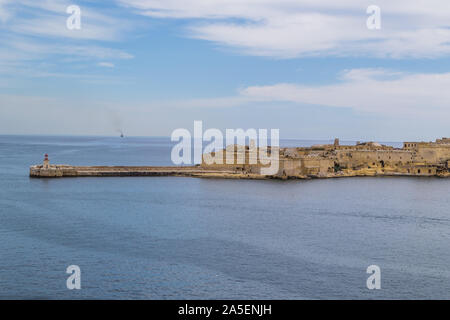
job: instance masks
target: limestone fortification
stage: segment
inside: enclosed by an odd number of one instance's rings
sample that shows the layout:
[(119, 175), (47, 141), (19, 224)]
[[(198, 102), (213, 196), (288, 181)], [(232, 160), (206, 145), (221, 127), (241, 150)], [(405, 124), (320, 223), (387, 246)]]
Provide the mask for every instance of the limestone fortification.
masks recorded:
[[(89, 167), (62, 165), (50, 165), (47, 154), (42, 165), (30, 166), (30, 177), (62, 177), (105, 176), (182, 176), (251, 179), (297, 179), (365, 176), (427, 176), (450, 177), (450, 138), (442, 138), (432, 142), (404, 142), (402, 148), (396, 148), (373, 142), (357, 143), (353, 145), (340, 145), (337, 138), (333, 144), (317, 145), (310, 147), (285, 148), (275, 149), (268, 147), (268, 153), (279, 151), (279, 156), (276, 173), (269, 175), (262, 174), (262, 169), (269, 166), (256, 161), (260, 151), (253, 147), (232, 145), (220, 152), (203, 155), (202, 165), (192, 166), (164, 167), (107, 167), (103, 166)], [(227, 149), (233, 156), (232, 164), (227, 164), (226, 157)]]

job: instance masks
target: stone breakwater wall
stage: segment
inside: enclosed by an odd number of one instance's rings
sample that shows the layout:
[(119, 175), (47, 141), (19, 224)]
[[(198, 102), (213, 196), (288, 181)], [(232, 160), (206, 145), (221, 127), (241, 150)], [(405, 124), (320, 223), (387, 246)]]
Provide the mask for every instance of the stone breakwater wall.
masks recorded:
[[(269, 176), (238, 170), (224, 169), (209, 169), (199, 166), (158, 167), (146, 166), (81, 166), (59, 165), (50, 165), (45, 167), (42, 165), (35, 165), (30, 167), (30, 177), (35, 178), (51, 178), (74, 177), (116, 177), (149, 176), (172, 176), (191, 177), (214, 178), (243, 179), (279, 179), (283, 180), (290, 179), (336, 178), (345, 177), (392, 176), (424, 176), (411, 173), (402, 173), (385, 171), (374, 169), (346, 170), (334, 173), (301, 175), (273, 175)], [(447, 172), (438, 174), (429, 175), (427, 176), (450, 177), (450, 173)]]
[(59, 165), (50, 165), (46, 167), (42, 165), (35, 165), (30, 167), (29, 176), (35, 178), (49, 178), (72, 177), (108, 177), (153, 176), (169, 176), (202, 177), (231, 178), (251, 178), (256, 179), (265, 177), (257, 175), (247, 175), (231, 170), (217, 170), (205, 169), (197, 166), (175, 167), (132, 166), (81, 166)]

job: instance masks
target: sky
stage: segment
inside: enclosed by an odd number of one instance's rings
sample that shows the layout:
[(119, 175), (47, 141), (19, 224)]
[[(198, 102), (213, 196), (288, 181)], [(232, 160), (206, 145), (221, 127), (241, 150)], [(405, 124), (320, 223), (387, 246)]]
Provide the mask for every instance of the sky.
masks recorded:
[[(446, 0), (340, 0), (112, 0), (108, 1), (24, 0), (0, 0), (0, 134), (83, 135), (117, 135), (119, 131), (131, 136), (169, 136), (177, 127), (193, 131), (193, 120), (203, 120), (203, 128), (252, 128), (279, 129), (281, 139), (333, 139), (371, 141), (427, 141), (450, 135), (450, 3)], [(71, 15), (66, 9), (73, 4), (80, 8), (80, 29), (66, 27)], [(380, 29), (368, 28), (367, 22), (374, 14), (366, 9), (373, 4), (380, 8)]]

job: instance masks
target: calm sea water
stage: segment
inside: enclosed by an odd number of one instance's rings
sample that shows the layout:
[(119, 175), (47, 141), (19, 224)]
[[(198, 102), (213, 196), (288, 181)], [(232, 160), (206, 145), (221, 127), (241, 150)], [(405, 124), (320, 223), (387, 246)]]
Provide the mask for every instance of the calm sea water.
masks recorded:
[[(249, 181), (164, 177), (33, 179), (28, 178), (28, 166), (42, 161), (43, 153), (49, 153), (52, 162), (78, 165), (170, 165), (171, 142), (165, 138), (38, 137), (20, 136), (0, 136), (0, 298), (55, 299), (111, 298), (116, 299), (266, 299), (404, 298), (409, 299), (450, 298), (450, 179), (426, 178), (356, 178), (303, 181)], [(66, 267), (74, 264), (81, 267), (82, 289), (69, 291), (66, 287)], [(381, 268), (382, 290), (367, 290), (366, 285), (366, 268), (373, 263)], [(283, 141), (285, 145), (312, 144), (306, 141)]]

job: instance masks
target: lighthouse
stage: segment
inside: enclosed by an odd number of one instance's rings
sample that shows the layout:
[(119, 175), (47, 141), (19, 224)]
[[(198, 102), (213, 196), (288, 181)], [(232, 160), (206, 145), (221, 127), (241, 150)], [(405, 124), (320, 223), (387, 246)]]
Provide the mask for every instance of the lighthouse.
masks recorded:
[(44, 155), (43, 168), (45, 169), (49, 169), (49, 163), (48, 154), (46, 154)]

